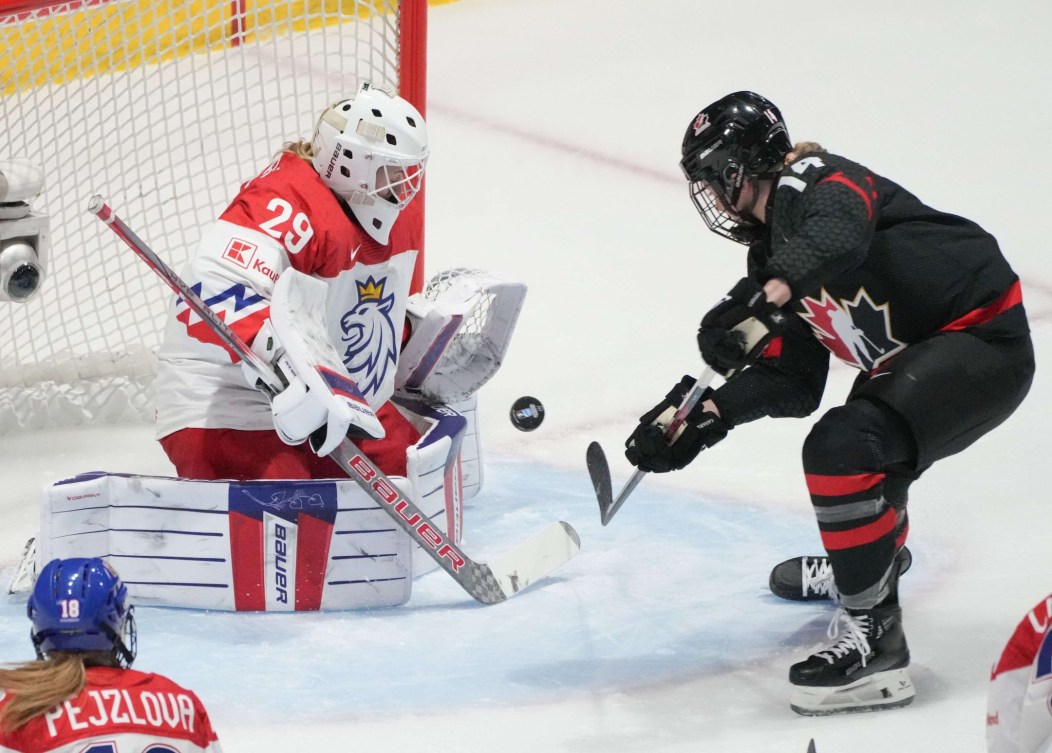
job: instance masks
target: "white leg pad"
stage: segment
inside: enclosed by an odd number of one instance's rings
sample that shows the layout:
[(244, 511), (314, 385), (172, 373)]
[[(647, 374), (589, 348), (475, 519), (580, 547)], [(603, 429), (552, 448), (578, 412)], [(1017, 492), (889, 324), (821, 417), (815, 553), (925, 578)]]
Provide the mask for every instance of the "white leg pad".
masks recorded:
[(912, 702), (915, 692), (907, 667), (873, 674), (848, 685), (836, 687), (821, 687), (792, 685), (790, 704), (793, 710), (802, 715), (817, 716), (877, 710), (904, 706)]
[[(45, 488), (41, 503), (37, 562), (45, 563), (56, 557), (104, 557), (117, 569), (137, 604), (237, 611), (314, 611), (396, 606), (409, 600), (413, 571), (412, 540), (352, 481), (261, 481), (237, 483), (126, 475), (87, 474)], [(391, 479), (403, 493), (411, 493), (407, 480), (397, 477)]]
[[(421, 439), (407, 450), (407, 478), (413, 500), (425, 515), (454, 542), (461, 543), (463, 534), (463, 505), (464, 497), (461, 452), (468, 421), (459, 413), (448, 406), (431, 404), (397, 397), (395, 404), (422, 434)], [(413, 555), (413, 573), (419, 575), (436, 568), (438, 563), (417, 546)]]

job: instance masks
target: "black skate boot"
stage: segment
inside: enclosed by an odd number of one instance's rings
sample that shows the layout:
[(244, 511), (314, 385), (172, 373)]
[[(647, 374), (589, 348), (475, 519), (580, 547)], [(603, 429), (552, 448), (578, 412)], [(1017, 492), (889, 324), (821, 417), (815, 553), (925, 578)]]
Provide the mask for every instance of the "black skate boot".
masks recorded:
[(801, 715), (814, 716), (895, 708), (912, 703), (914, 690), (908, 671), (909, 652), (902, 627), (901, 609), (896, 602), (866, 610), (838, 609), (828, 633), (834, 640), (830, 646), (791, 666), (789, 673), (792, 709)]
[[(829, 599), (836, 600), (836, 588), (828, 556), (822, 555), (796, 557), (785, 561), (774, 567), (770, 575), (769, 586), (773, 594), (783, 599), (799, 601), (812, 601)], [(912, 563), (912, 556), (907, 547), (903, 547), (896, 555), (900, 575), (908, 570)]]

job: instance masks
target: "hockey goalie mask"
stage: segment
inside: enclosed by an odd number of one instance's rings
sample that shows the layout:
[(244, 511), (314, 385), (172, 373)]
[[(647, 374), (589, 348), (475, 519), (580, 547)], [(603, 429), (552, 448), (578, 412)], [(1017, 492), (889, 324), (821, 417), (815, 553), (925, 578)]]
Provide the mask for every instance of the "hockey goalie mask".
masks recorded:
[(776, 105), (754, 92), (737, 92), (721, 99), (702, 110), (689, 125), (683, 140), (681, 167), (690, 184), (690, 197), (711, 231), (738, 242), (748, 244), (760, 236), (763, 227), (754, 219), (741, 216), (736, 208), (745, 178), (777, 175), (792, 146), (784, 123)]
[(405, 100), (363, 83), (354, 99), (337, 102), (322, 113), (312, 139), (313, 164), (325, 184), (348, 204), (356, 219), (377, 242), (387, 244), (392, 226), (399, 214), (420, 190), (429, 152), (426, 126), (420, 113)]

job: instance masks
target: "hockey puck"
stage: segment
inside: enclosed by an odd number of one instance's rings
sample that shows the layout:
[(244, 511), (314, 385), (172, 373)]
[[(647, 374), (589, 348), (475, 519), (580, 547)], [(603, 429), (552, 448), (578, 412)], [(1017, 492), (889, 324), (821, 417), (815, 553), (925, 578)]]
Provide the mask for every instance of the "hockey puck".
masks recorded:
[(510, 411), (510, 419), (515, 428), (525, 432), (534, 430), (543, 422), (545, 411), (540, 401), (533, 397), (525, 396), (516, 400), (513, 404)]

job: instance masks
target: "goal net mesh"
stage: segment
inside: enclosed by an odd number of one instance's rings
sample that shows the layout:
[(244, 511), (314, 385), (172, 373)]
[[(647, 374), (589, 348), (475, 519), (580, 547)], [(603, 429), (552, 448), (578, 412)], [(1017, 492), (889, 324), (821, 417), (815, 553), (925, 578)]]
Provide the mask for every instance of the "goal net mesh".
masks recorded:
[(42, 291), (26, 304), (0, 304), (0, 432), (104, 421), (152, 420), (152, 381), (170, 290), (87, 209), (88, 199), (98, 192), (179, 273), (198, 243), (202, 229), (222, 211), (243, 182), (257, 174), (287, 142), (310, 137), (318, 112), (336, 100), (352, 95), (362, 79), (397, 92), (399, 85), (399, 3), (395, 0), (122, 0), (82, 0), (0, 15), (0, 56), (6, 62), (0, 74), (0, 159), (27, 158), (44, 168), (45, 189), (32, 206), (51, 215), (51, 247)]

